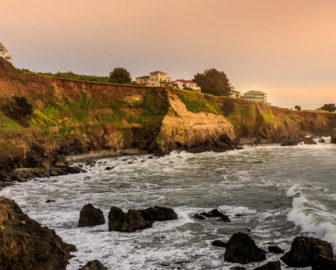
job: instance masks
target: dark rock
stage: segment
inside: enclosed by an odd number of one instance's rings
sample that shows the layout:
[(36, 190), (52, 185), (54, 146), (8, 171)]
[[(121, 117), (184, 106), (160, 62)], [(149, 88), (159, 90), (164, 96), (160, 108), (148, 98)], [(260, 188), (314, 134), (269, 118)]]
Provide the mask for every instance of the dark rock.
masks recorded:
[(331, 135), (331, 143), (336, 144), (336, 126), (333, 130), (332, 134)]
[(315, 262), (320, 255), (328, 259), (333, 259), (333, 253), (331, 244), (325, 241), (316, 238), (310, 237), (296, 237), (292, 243), (290, 251), (285, 254), (285, 255), (281, 257), (281, 260), (291, 267), (306, 267), (314, 265)]
[(78, 225), (78, 227), (83, 227), (92, 226), (101, 225), (105, 223), (105, 219), (102, 210), (99, 209), (94, 207), (92, 204), (87, 204), (81, 209)]
[(50, 199), (45, 201), (47, 202), (45, 203), (50, 203), (55, 202), (57, 201)]
[(279, 261), (271, 261), (266, 264), (256, 268), (253, 270), (281, 270), (281, 266)]
[(327, 258), (322, 256), (318, 256), (315, 260), (313, 266), (312, 265), (312, 270), (335, 270), (336, 268), (336, 261), (329, 258)]
[(320, 143), (326, 143), (326, 141), (322, 138), (317, 141)]
[(219, 209), (214, 209), (208, 212), (204, 212), (199, 214), (199, 215), (209, 218), (218, 218), (218, 220), (226, 222), (231, 222), (230, 218), (219, 211), (217, 210)]
[(156, 207), (151, 207), (146, 209), (140, 210), (136, 210), (130, 209), (126, 214), (120, 208), (116, 207), (111, 207), (108, 217), (109, 227), (109, 231), (132, 232), (152, 227), (153, 222), (158, 221), (163, 221), (177, 219), (177, 216), (173, 209), (169, 208), (154, 206)]
[(104, 169), (108, 171), (113, 169), (115, 167), (107, 167)]
[(80, 268), (79, 270), (107, 270), (107, 269), (101, 262), (97, 260), (92, 260), (94, 261), (89, 261), (86, 265)]
[(215, 240), (210, 244), (217, 247), (226, 247), (227, 245), (228, 244), (221, 240)]
[(302, 140), (298, 138), (294, 137), (289, 137), (285, 139), (281, 142), (281, 146), (295, 146), (299, 144)]
[(60, 237), (56, 235), (55, 231), (41, 225), (27, 216), (14, 201), (8, 199), (0, 198), (0, 244), (1, 250), (0, 269), (31, 270), (65, 270), (69, 260), (71, 257), (70, 252), (76, 250), (75, 246), (64, 243)]
[(246, 270), (246, 268), (238, 266), (233, 266), (232, 268), (231, 266), (229, 270)]
[(262, 261), (266, 259), (265, 255), (265, 251), (257, 247), (255, 243), (250, 237), (249, 235), (240, 232), (232, 235), (232, 236), (228, 242), (225, 252), (224, 257), (226, 261), (239, 263), (244, 264), (252, 262), (257, 262)]
[(268, 251), (275, 254), (280, 254), (285, 252), (280, 248), (281, 247), (276, 246), (269, 246), (268, 249)]
[(193, 218), (201, 220), (205, 220), (206, 218), (202, 215), (196, 213), (196, 214), (193, 215)]
[(313, 145), (317, 144), (314, 140), (312, 136), (310, 137), (305, 137), (303, 141), (304, 141), (304, 144)]

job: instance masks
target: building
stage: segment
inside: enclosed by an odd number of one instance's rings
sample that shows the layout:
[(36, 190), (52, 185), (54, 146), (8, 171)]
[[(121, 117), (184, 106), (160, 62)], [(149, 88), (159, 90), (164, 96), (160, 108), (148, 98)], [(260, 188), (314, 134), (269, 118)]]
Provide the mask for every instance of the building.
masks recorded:
[(151, 86), (160, 87), (169, 86), (171, 82), (171, 78), (170, 77), (169, 78), (167, 73), (160, 71), (154, 71), (149, 74), (149, 76), (144, 76), (138, 77), (136, 78), (136, 82), (140, 84), (144, 84), (147, 86)]
[(175, 87), (181, 89), (188, 89), (196, 91), (201, 92), (201, 88), (194, 82), (189, 80), (180, 79), (175, 81), (171, 84)]
[(11, 62), (12, 61), (12, 57), (8, 52), (8, 51), (0, 41), (0, 57), (4, 58), (6, 60)]
[(244, 99), (256, 101), (262, 102), (268, 104), (267, 98), (267, 94), (263, 92), (255, 90), (252, 90), (245, 93), (242, 98)]

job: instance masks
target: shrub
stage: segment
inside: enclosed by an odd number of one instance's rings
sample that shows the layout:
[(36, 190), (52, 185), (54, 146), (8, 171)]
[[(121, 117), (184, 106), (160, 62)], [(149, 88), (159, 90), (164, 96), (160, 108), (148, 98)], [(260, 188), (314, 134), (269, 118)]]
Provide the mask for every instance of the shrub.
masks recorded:
[(15, 96), (4, 105), (3, 111), (6, 116), (11, 118), (20, 122), (24, 122), (24, 120), (32, 115), (33, 111), (33, 106), (27, 101), (26, 97), (22, 96), (23, 97)]

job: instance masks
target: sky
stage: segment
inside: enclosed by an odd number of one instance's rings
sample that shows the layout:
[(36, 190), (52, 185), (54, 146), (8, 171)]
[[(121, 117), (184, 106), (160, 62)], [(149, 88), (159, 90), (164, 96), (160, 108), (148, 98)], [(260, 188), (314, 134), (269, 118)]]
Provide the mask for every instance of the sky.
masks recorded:
[(266, 92), (272, 105), (291, 108), (299, 104), (305, 109), (315, 109), (325, 103), (336, 103), (336, 0), (56, 0), (0, 0), (0, 40), (7, 48), (13, 56), (14, 66), (44, 72), (71, 71), (83, 74), (107, 75), (114, 67), (121, 66), (127, 68), (134, 77), (144, 75), (154, 70), (166, 71), (174, 79), (192, 79), (194, 74), (213, 67), (225, 72), (236, 90), (243, 92), (254, 89)]

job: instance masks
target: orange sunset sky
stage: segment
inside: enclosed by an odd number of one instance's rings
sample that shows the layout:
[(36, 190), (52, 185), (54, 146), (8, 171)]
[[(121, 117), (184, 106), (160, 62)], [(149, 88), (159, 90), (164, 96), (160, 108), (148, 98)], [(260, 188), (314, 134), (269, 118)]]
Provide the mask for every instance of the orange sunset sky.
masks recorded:
[(128, 69), (134, 77), (159, 69), (168, 72), (173, 79), (182, 78), (192, 78), (194, 74), (207, 68), (214, 67), (225, 72), (237, 90), (244, 92), (251, 89), (257, 89), (268, 93), (270, 102), (276, 106), (291, 107), (298, 104), (307, 109), (314, 109), (325, 103), (336, 103), (336, 0), (330, 0), (118, 0), (0, 0), (0, 40), (8, 49), (13, 56), (15, 65), (37, 71), (53, 72), (62, 71), (73, 71), (77, 73), (106, 75), (116, 66), (122, 66)]

